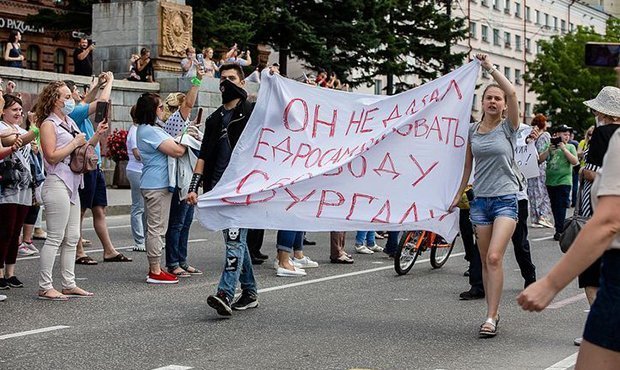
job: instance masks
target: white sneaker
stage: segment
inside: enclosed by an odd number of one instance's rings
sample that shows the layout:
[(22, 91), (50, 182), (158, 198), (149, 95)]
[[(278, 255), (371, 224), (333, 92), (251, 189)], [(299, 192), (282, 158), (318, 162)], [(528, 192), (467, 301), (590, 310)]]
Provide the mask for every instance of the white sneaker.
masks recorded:
[(0, 302), (6, 300), (7, 298), (8, 297), (4, 295), (0, 295)]
[(36, 254), (36, 252), (32, 250), (24, 243), (22, 243), (18, 248), (18, 255), (21, 256), (30, 256), (34, 254)]
[(367, 247), (367, 248), (373, 252), (383, 252), (383, 250), (384, 248), (380, 246), (375, 244), (375, 245)]
[(294, 266), (294, 270), (289, 270), (284, 268), (278, 267), (276, 275), (279, 277), (294, 277), (303, 276), (307, 275), (305, 271), (302, 269), (295, 267)]
[(356, 245), (355, 248), (356, 252), (360, 254), (373, 254), (374, 252), (365, 246), (363, 245)]
[(28, 243), (29, 242), (24, 242), (21, 244), (25, 244), (27, 248), (35, 252), (35, 253), (39, 253), (39, 251), (34, 245), (32, 242)]
[(308, 257), (304, 256), (302, 259), (293, 258), (293, 263), (295, 267), (300, 267), (304, 269), (307, 268), (315, 268), (319, 266), (319, 264)]
[[(297, 262), (293, 259), (289, 258), (289, 261), (294, 267), (299, 268), (304, 268), (301, 263)], [(279, 270), (277, 269), (280, 268), (279, 264), (279, 260), (276, 258), (273, 263), (273, 267), (275, 270)], [(314, 267), (316, 267), (315, 265)], [(317, 265), (318, 267), (318, 264)]]

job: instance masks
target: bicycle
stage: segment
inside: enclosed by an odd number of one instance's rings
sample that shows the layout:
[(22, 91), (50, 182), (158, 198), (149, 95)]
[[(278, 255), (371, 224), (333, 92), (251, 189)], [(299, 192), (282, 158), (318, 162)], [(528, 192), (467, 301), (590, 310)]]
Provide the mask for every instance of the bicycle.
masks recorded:
[(430, 264), (435, 269), (440, 268), (446, 263), (454, 247), (456, 240), (451, 243), (449, 243), (440, 236), (432, 232), (423, 230), (417, 230), (415, 231), (408, 231), (403, 234), (400, 240), (398, 249), (394, 258), (394, 265), (396, 272), (400, 275), (407, 274), (413, 266), (419, 255), (423, 252), (430, 249)]

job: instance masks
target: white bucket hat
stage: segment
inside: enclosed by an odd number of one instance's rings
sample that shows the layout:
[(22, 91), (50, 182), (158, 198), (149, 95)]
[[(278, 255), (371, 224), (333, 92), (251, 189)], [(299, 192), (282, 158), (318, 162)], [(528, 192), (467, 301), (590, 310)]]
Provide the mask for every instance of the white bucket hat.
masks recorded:
[(584, 105), (594, 110), (606, 115), (614, 117), (620, 117), (620, 89), (616, 87), (610, 86), (606, 86), (600, 91), (595, 99), (584, 101)]

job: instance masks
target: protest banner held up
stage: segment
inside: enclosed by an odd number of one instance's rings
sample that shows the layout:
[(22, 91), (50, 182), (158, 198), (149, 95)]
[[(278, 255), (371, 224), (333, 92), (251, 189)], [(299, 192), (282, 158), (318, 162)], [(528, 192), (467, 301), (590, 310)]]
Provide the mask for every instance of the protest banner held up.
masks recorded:
[(355, 94), (309, 86), (280, 76), (263, 73), (256, 107), (233, 153), (228, 167), (216, 187), (210, 192), (199, 197), (198, 212), (201, 223), (209, 230), (241, 227), (250, 228), (317, 231), (375, 230), (400, 230), (423, 229), (434, 231), (451, 240), (458, 233), (458, 213), (448, 209), (458, 189), (463, 169), (474, 89), (480, 62), (474, 61), (438, 79), (412, 90), (393, 96), (382, 96)]

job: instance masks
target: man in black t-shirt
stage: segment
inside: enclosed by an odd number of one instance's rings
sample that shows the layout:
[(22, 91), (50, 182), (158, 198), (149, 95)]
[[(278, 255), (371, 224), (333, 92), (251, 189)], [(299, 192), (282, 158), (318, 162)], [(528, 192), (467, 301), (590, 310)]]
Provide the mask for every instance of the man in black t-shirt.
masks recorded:
[(75, 49), (73, 54), (74, 70), (74, 75), (91, 76), (93, 71), (93, 59), (92, 52), (94, 49), (94, 43), (89, 44), (88, 39), (82, 37), (79, 42), (79, 47)]

